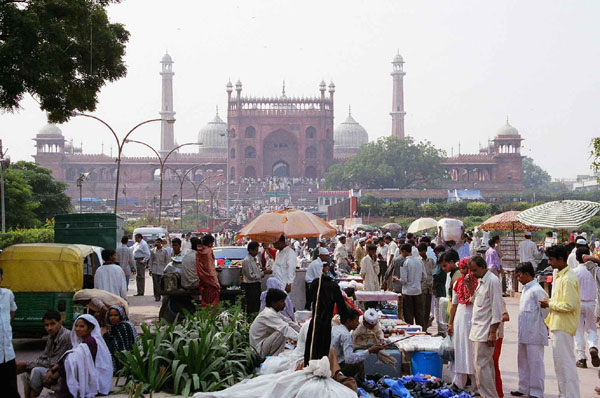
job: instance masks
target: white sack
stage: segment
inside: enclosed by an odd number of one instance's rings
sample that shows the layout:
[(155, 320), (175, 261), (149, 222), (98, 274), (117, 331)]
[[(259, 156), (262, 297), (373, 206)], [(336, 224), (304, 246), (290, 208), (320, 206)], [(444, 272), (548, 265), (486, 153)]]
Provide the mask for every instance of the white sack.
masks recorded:
[(458, 242), (462, 238), (463, 228), (463, 224), (461, 220), (447, 218), (443, 218), (438, 221), (438, 227), (442, 227), (442, 237), (444, 241), (453, 241)]
[(218, 392), (204, 393), (196, 393), (193, 398), (316, 398), (356, 398), (356, 393), (352, 390), (332, 379), (328, 357), (324, 357), (319, 360), (312, 360), (307, 368), (299, 371), (286, 371), (279, 373), (259, 376), (253, 379), (245, 380), (227, 389)]

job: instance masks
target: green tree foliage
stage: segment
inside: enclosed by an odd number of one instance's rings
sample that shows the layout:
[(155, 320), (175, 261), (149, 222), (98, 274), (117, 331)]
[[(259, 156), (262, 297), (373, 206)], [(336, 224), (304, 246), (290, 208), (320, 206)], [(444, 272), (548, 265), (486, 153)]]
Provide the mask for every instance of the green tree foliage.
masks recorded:
[(8, 228), (14, 228), (19, 227), (26, 228), (39, 226), (41, 224), (37, 218), (34, 210), (38, 207), (37, 203), (33, 201), (33, 192), (24, 175), (18, 170), (11, 168), (5, 169), (5, 196), (6, 224)]
[(37, 219), (42, 223), (48, 219), (53, 219), (56, 214), (63, 214), (71, 211), (71, 199), (65, 194), (68, 184), (54, 180), (50, 170), (43, 168), (32, 162), (19, 161), (10, 167), (16, 171), (20, 171), (31, 188), (33, 202), (38, 204), (34, 211)]
[(476, 216), (483, 216), (491, 213), (493, 207), (489, 204), (481, 202), (472, 202), (467, 204), (467, 211), (469, 215)]
[(534, 189), (547, 186), (551, 183), (551, 176), (544, 170), (540, 167), (534, 163), (533, 159), (526, 156), (523, 160), (523, 183), (525, 187), (529, 189), (533, 188)]
[(13, 112), (26, 94), (30, 94), (39, 102), (41, 109), (47, 111), (49, 120), (53, 122), (64, 122), (75, 111), (93, 111), (97, 103), (97, 93), (106, 82), (116, 80), (126, 75), (126, 68), (123, 58), (129, 34), (123, 25), (109, 22), (105, 7), (120, 0), (33, 0), (15, 1), (0, 1), (0, 109)]
[(330, 168), (326, 175), (326, 185), (329, 189), (372, 188), (401, 188), (399, 189), (435, 187), (446, 177), (445, 169), (440, 165), (445, 153), (426, 141), (417, 143), (410, 137), (403, 139), (398, 139), (391, 137), (385, 137), (363, 146), (356, 156), (343, 163), (336, 164)]
[(10, 166), (5, 173), (5, 195), (6, 221), (8, 228), (27, 228), (43, 226), (47, 219), (52, 219), (56, 214), (69, 212), (71, 208), (70, 198), (63, 192), (67, 189), (67, 184), (55, 181), (52, 177), (49, 170), (39, 167), (35, 163), (21, 161)]

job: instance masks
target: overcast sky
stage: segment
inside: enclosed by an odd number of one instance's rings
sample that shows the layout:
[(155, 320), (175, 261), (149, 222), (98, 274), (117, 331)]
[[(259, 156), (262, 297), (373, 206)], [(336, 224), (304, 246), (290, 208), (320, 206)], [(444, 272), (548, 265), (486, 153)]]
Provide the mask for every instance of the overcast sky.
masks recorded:
[[(241, 79), (245, 94), (253, 96), (279, 96), (284, 78), (288, 96), (315, 96), (321, 79), (335, 82), (335, 126), (345, 119), (350, 104), (354, 118), (367, 129), (371, 141), (391, 133), (391, 61), (398, 49), (405, 59), (405, 132), (419, 140), (426, 139), (447, 151), (474, 153), (505, 124), (506, 116), (525, 138), (523, 152), (555, 177), (566, 178), (589, 173), (590, 138), (599, 135), (600, 80), (600, 2), (596, 1), (353, 1), (297, 1), (267, 0), (221, 1), (125, 0), (108, 8), (111, 21), (124, 23), (131, 34), (126, 56), (128, 76), (103, 88), (95, 114), (123, 133), (140, 121), (157, 117), (160, 105), (160, 59), (167, 49), (174, 61), (174, 105), (176, 113), (175, 136), (179, 144), (196, 140), (198, 130), (213, 118), (217, 104), (225, 117), (227, 81)], [(28, 97), (17, 114), (0, 114), (0, 134), (13, 160), (30, 160), (34, 150), (32, 139), (46, 121), (36, 102)], [(91, 119), (74, 119), (60, 127), (67, 138), (82, 141), (85, 153), (109, 152), (114, 140), (105, 128)], [(159, 147), (160, 125), (140, 128), (131, 138), (142, 139)], [(145, 149), (130, 145), (124, 150), (127, 155), (146, 154)]]

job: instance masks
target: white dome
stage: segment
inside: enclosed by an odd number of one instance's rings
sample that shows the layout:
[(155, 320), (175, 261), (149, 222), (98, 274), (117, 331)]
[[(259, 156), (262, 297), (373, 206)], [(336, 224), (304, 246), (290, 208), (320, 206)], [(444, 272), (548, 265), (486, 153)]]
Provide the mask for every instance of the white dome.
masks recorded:
[(345, 121), (339, 125), (334, 130), (334, 147), (339, 148), (358, 148), (368, 143), (368, 133), (359, 123), (354, 120), (350, 113), (349, 114)]
[(201, 143), (200, 150), (226, 150), (227, 146), (227, 125), (217, 114), (214, 119), (201, 129), (198, 134), (198, 143)]
[(162, 57), (161, 62), (162, 63), (173, 63), (171, 56), (167, 53)]
[(399, 53), (394, 57), (393, 62), (394, 63), (404, 63), (403, 58)]
[(506, 125), (501, 128), (497, 131), (497, 136), (518, 136), (520, 135), (518, 130), (511, 125), (509, 123), (507, 119)]
[(59, 127), (55, 124), (50, 123), (46, 125), (41, 129), (40, 129), (37, 135), (40, 136), (62, 136), (62, 132)]

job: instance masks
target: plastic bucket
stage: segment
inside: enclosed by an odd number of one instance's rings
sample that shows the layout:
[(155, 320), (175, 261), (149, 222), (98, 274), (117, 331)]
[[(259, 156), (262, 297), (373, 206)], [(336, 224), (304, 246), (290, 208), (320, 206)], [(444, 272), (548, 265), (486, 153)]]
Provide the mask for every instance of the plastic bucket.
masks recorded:
[(442, 377), (442, 369), (443, 363), (441, 358), (436, 352), (424, 351), (418, 351), (412, 353), (412, 375), (421, 374), (434, 376), (440, 378)]

